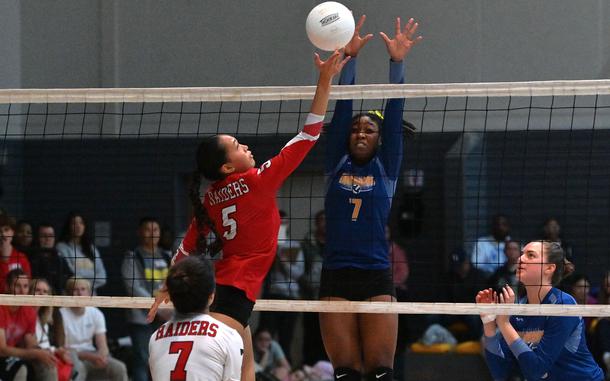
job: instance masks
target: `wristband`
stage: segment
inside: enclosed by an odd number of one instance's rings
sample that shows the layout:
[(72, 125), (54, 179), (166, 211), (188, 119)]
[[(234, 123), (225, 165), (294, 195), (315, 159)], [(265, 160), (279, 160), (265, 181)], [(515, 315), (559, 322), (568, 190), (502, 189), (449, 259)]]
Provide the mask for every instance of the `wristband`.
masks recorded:
[(496, 315), (494, 314), (491, 314), (487, 315), (481, 315), (481, 319), (484, 325), (485, 324), (495, 321), (496, 317)]

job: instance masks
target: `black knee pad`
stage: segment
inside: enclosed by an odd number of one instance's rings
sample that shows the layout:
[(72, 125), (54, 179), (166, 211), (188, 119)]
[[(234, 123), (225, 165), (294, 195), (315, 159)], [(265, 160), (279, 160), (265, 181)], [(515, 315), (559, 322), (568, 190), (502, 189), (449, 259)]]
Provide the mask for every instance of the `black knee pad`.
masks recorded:
[(340, 367), (335, 369), (334, 374), (334, 380), (337, 381), (362, 381), (362, 374), (358, 371), (354, 369), (345, 367)]
[(366, 377), (366, 381), (392, 381), (393, 379), (393, 370), (392, 368), (384, 367), (377, 367), (379, 368), (375, 368), (372, 372), (368, 373)]

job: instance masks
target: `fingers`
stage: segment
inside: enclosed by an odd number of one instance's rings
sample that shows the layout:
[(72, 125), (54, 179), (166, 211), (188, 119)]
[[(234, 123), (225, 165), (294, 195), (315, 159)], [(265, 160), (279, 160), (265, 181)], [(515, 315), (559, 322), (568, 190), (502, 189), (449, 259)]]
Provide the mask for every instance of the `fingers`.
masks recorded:
[(391, 41), (391, 39), (383, 32), (379, 32), (380, 35), (386, 44), (386, 45), (390, 43)]
[(413, 18), (410, 18), (404, 29), (404, 34), (410, 39), (412, 38), (413, 34), (417, 31), (418, 25), (419, 24), (415, 22)]
[(395, 27), (395, 35), (399, 35), (401, 32), (401, 21), (400, 17), (398, 17), (396, 18)]
[(323, 62), (320, 57), (318, 53), (316, 53), (318, 52), (314, 53), (314, 62), (317, 67), (320, 67), (323, 63)]
[(369, 40), (373, 38), (373, 34), (369, 34), (365, 35), (362, 39), (362, 46), (364, 46)]
[(365, 20), (366, 20), (366, 15), (362, 14), (355, 28), (354, 35), (358, 35), (360, 30), (363, 25)]
[(161, 302), (161, 299), (155, 299), (154, 303), (153, 304), (149, 310), (146, 319), (148, 323), (152, 323), (153, 322), (157, 312), (159, 306)]

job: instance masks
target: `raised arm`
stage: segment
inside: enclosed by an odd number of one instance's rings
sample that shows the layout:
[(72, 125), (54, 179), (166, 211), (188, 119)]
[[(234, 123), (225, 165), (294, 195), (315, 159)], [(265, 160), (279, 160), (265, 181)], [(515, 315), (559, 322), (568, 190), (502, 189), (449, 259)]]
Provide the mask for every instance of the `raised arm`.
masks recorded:
[(283, 148), (279, 154), (263, 164), (259, 169), (259, 174), (264, 181), (261, 183), (270, 190), (275, 191), (279, 188), (285, 179), (297, 168), (318, 139), (320, 134), (323, 120), (327, 110), (327, 106), (333, 77), (341, 71), (345, 64), (349, 61), (350, 57), (342, 58), (340, 51), (336, 51), (324, 62), (316, 52), (315, 57), (315, 64), (320, 73), (314, 97), (312, 101), (310, 112), (306, 120), (303, 130), (287, 143)]
[[(382, 144), (380, 148), (379, 154), (388, 176), (393, 179), (397, 178), (399, 173), (403, 154), (402, 122), (405, 99), (401, 97), (388, 100), (385, 109), (383, 126), (381, 129)], [(404, 59), (411, 49), (411, 48), (422, 40), (422, 36), (414, 37), (419, 25), (411, 18), (404, 28), (402, 28), (400, 18), (397, 18), (395, 25), (395, 37), (391, 40), (385, 33), (380, 32), (390, 56), (390, 70), (389, 81), (393, 84), (400, 84), (404, 83), (405, 77), (405, 70)]]
[[(325, 169), (326, 173), (332, 172), (340, 160), (347, 152), (347, 142), (350, 132), (353, 109), (353, 101), (350, 99), (336, 100), (335, 108), (329, 129), (327, 131), (326, 158)], [(360, 36), (360, 31), (367, 16), (362, 15), (357, 23), (352, 40), (344, 47), (344, 52), (347, 57), (351, 57), (351, 60), (344, 66), (339, 79), (339, 85), (352, 85), (355, 83), (356, 61), (356, 57), (360, 51), (373, 36), (372, 34), (368, 34), (363, 37)]]

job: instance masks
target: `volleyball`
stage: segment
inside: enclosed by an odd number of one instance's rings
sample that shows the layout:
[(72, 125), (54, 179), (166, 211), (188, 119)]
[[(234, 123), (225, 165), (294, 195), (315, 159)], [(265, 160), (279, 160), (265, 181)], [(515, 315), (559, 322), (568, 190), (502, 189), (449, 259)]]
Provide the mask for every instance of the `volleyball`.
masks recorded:
[(354, 19), (350, 10), (342, 4), (332, 1), (328, 1), (318, 5), (311, 10), (306, 21), (306, 32), (309, 39), (313, 45), (322, 50), (327, 51), (333, 51), (344, 47), (351, 39), (354, 33), (355, 25)]

